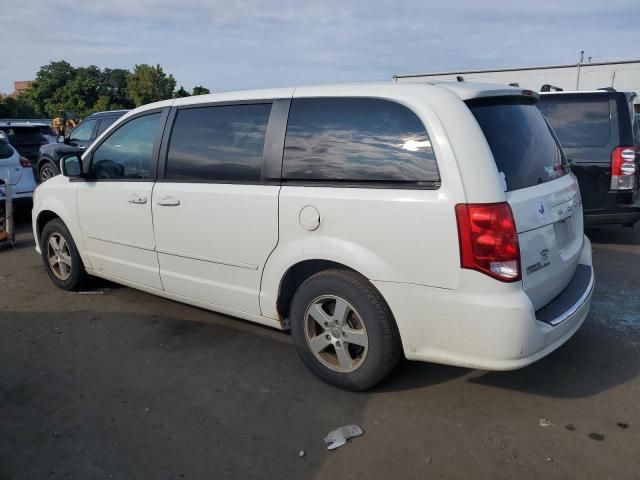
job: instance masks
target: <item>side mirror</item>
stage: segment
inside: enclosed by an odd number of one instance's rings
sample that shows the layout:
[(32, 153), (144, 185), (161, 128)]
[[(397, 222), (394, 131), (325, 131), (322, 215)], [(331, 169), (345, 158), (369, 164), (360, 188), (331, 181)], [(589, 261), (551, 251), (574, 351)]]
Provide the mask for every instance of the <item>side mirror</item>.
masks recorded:
[(72, 178), (82, 178), (83, 176), (82, 160), (80, 156), (76, 154), (68, 156), (62, 158), (60, 163), (61, 167), (62, 174), (67, 177)]
[(66, 138), (65, 137), (64, 135), (58, 135), (56, 141), (57, 139), (57, 143), (65, 143)]

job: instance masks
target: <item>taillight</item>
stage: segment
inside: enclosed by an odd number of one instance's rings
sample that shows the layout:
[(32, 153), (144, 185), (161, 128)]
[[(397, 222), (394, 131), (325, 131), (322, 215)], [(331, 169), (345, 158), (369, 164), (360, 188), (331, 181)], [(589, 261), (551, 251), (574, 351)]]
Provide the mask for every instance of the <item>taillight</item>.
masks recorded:
[(622, 147), (618, 147), (612, 152), (611, 163), (611, 189), (614, 190), (633, 189), (634, 185), (636, 169), (636, 154), (635, 147), (623, 146)]
[(488, 204), (459, 204), (455, 207), (458, 229), (461, 259), (461, 267), (479, 271), (499, 280), (507, 282), (513, 282), (521, 279), (519, 246), (514, 218), (510, 207), (507, 202)]
[(22, 156), (20, 156), (19, 162), (22, 167), (25, 168), (31, 168), (31, 164), (29, 160), (26, 158)]

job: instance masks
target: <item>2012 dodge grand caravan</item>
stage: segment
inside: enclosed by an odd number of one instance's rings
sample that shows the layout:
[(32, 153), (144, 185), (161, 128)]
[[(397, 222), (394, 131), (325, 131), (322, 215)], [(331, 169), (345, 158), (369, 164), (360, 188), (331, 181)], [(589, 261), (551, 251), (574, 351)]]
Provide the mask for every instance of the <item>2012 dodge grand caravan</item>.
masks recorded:
[(62, 159), (63, 174), (39, 186), (35, 198), (33, 225), (37, 245), (52, 281), (63, 289), (79, 289), (87, 274), (103, 277), (153, 294), (290, 331), (301, 359), (319, 377), (344, 389), (368, 389), (389, 374), (402, 354), (409, 359), (496, 370), (516, 369), (534, 362), (560, 346), (576, 332), (587, 315), (594, 283), (589, 240), (584, 236), (581, 200), (577, 184), (556, 138), (535, 105), (537, 94), (516, 88), (474, 84), (393, 84), (308, 87), (216, 94), (158, 102), (129, 112), (98, 138), (82, 156)]

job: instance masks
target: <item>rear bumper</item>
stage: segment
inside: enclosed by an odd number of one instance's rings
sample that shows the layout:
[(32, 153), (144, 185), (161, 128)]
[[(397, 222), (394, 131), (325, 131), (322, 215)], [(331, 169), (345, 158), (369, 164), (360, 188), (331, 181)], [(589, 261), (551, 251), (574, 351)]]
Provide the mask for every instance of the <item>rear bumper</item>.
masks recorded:
[(576, 301), (560, 311), (554, 311), (554, 318), (545, 317), (543, 322), (537, 318), (531, 302), (523, 290), (521, 284), (502, 284), (474, 271), (462, 271), (462, 287), (455, 290), (450, 290), (421, 286), (377, 281), (373, 282), (388, 302), (397, 322), (406, 357), (411, 360), (425, 361), (491, 370), (510, 370), (524, 367), (547, 355), (567, 341), (580, 327), (588, 314), (594, 284), (590, 243), (586, 237), (579, 263), (589, 269), (589, 280), (583, 291), (575, 297)]
[(585, 225), (623, 224), (633, 224), (640, 220), (640, 196), (636, 192), (633, 199), (634, 193), (627, 191), (625, 192), (609, 192), (607, 200), (607, 205), (605, 209), (599, 210), (588, 210), (584, 212), (585, 218)]

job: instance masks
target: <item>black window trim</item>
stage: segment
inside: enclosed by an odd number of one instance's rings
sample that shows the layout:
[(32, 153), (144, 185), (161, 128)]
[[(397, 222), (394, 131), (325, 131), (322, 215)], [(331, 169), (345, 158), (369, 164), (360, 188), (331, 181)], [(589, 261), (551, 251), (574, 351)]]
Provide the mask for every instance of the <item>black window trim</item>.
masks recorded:
[[(286, 127), (283, 138), (281, 177), (282, 186), (326, 187), (335, 188), (358, 188), (381, 189), (418, 190), (436, 190), (440, 189), (442, 181), (435, 148), (433, 149), (434, 161), (438, 177), (438, 181), (393, 181), (385, 180), (381, 181), (365, 180), (360, 181), (354, 180), (343, 180), (309, 179), (305, 180), (299, 179), (288, 179), (284, 177), (284, 142), (286, 135)], [(427, 126), (423, 121), (415, 110), (411, 106), (400, 100), (382, 96), (360, 95), (323, 95), (321, 96), (305, 96), (295, 97), (290, 100), (323, 98), (326, 99), (369, 99), (382, 100), (398, 104), (406, 108), (416, 116), (424, 128), (431, 142), (432, 137)]]
[(150, 182), (155, 183), (157, 179), (158, 163), (158, 159), (161, 142), (162, 142), (170, 109), (169, 107), (163, 107), (146, 110), (131, 116), (121, 123), (106, 137), (102, 139), (92, 148), (86, 166), (83, 161), (83, 169), (85, 174), (89, 172), (92, 164), (95, 151), (118, 130), (132, 121), (139, 118), (150, 115), (160, 113), (160, 121), (161, 133), (156, 135), (153, 146), (150, 167), (150, 176), (146, 179), (97, 179), (89, 177), (75, 178), (70, 179), (73, 181), (82, 181), (94, 183), (101, 182)]
[[(263, 99), (232, 101), (209, 102), (189, 104), (172, 107), (166, 123), (159, 154), (159, 160), (156, 183), (203, 184), (257, 185), (280, 185), (284, 139), (284, 130), (291, 98), (274, 98), (272, 99)], [(244, 105), (262, 105), (265, 104), (272, 105), (268, 121), (263, 150), (261, 173), (260, 178), (255, 181), (238, 180), (186, 179), (178, 179), (166, 178), (166, 170), (170, 140), (173, 132), (177, 115), (180, 110), (214, 107)]]

